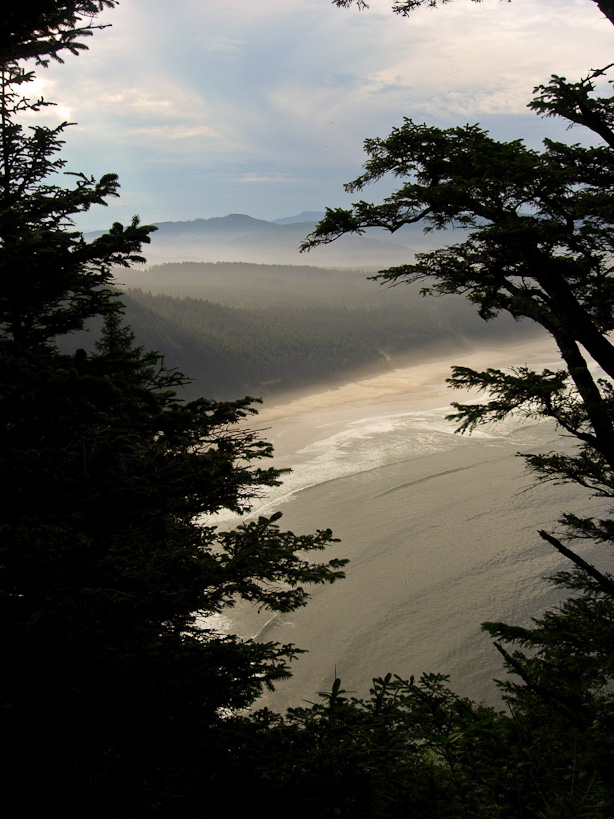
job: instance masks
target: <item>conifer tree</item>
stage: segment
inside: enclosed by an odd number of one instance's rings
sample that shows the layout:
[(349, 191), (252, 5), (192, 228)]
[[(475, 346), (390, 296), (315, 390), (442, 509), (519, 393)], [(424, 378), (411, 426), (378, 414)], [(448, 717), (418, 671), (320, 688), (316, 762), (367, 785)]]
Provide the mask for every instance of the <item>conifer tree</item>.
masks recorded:
[[(610, 504), (614, 494), (614, 291), (612, 274), (614, 211), (614, 97), (599, 91), (612, 67), (607, 66), (576, 82), (557, 76), (536, 89), (530, 107), (540, 115), (555, 116), (584, 129), (588, 137), (582, 144), (545, 139), (542, 151), (528, 149), (521, 140), (498, 142), (477, 125), (441, 129), (407, 119), (386, 138), (366, 140), (365, 172), (345, 188), (354, 193), (389, 174), (400, 181), (398, 189), (378, 205), (360, 199), (351, 209), (330, 209), (303, 246), (307, 249), (374, 225), (394, 232), (406, 224), (423, 223), (426, 230), (461, 228), (462, 241), (416, 257), (406, 264), (381, 271), (376, 278), (391, 284), (421, 283), (424, 295), (464, 294), (487, 322), (502, 312), (540, 324), (556, 342), (563, 367), (536, 372), (523, 365), (508, 371), (455, 367), (449, 384), (454, 388), (473, 387), (489, 395), (484, 403), (456, 404), (453, 418), (462, 432), (515, 415), (552, 420), (577, 447), (523, 456), (538, 480), (573, 483)], [(609, 783), (614, 757), (611, 738), (614, 725), (614, 576), (598, 569), (580, 555), (585, 543), (602, 544), (604, 566), (610, 565), (614, 531), (611, 505), (600, 519), (563, 513), (558, 533), (539, 532), (544, 541), (571, 561), (572, 567), (550, 579), (570, 598), (526, 627), (486, 623), (512, 677), (501, 685), (514, 719), (509, 758), (516, 757), (524, 785), (517, 816), (610, 816), (614, 810), (614, 793)]]
[[(203, 399), (184, 404), (176, 396), (185, 376), (165, 369), (160, 355), (139, 349), (121, 319), (122, 308), (112, 284), (113, 268), (141, 262), (141, 247), (154, 229), (134, 219), (88, 243), (74, 225), (76, 215), (118, 194), (118, 180), (112, 173), (99, 180), (78, 173), (67, 188), (55, 181), (66, 165), (60, 154), (67, 125), (22, 127), (21, 114), (40, 111), (48, 102), (26, 97), (32, 73), (24, 67), (24, 57), (40, 61), (83, 50), (82, 35), (92, 32), (82, 17), (114, 2), (52, 2), (15, 9), (3, 19), (0, 112), (0, 460), (4, 484), (0, 497), (1, 721), (5, 749), (3, 803), (13, 816), (59, 811), (63, 816), (202, 815), (204, 799), (213, 803), (223, 777), (225, 715), (249, 705), (262, 689), (287, 676), (295, 647), (260, 643), (216, 631), (208, 618), (242, 599), (276, 611), (291, 611), (307, 601), (306, 584), (331, 582), (342, 575), (343, 559), (312, 563), (307, 553), (323, 549), (333, 540), (329, 529), (303, 536), (279, 530), (277, 514), (222, 533), (208, 521), (218, 509), (247, 512), (260, 488), (278, 483), (279, 472), (258, 464), (272, 452), (244, 422), (254, 412), (250, 398), (222, 404)], [(104, 323), (94, 351), (59, 352), (58, 340), (80, 329), (94, 316)]]

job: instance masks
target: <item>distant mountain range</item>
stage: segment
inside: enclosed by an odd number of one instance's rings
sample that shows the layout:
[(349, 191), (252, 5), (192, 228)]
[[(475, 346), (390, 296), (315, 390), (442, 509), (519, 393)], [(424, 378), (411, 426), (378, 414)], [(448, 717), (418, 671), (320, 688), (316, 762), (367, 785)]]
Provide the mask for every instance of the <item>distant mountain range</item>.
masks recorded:
[[(355, 235), (345, 236), (333, 243), (302, 254), (298, 250), (300, 244), (314, 228), (323, 213), (308, 211), (300, 214), (269, 221), (257, 219), (244, 214), (232, 214), (222, 217), (184, 221), (159, 222), (150, 246), (143, 248), (149, 264), (182, 261), (211, 262), (246, 262), (266, 264), (284, 264), (373, 269), (410, 262), (416, 250), (423, 250), (437, 245), (432, 240), (442, 237), (434, 233), (425, 237), (420, 226), (406, 226), (393, 235), (382, 229), (370, 228), (361, 236)], [(100, 233), (86, 234), (92, 238)]]
[(279, 219), (271, 220), (273, 223), (280, 224), (302, 223), (313, 222), (318, 222), (324, 217), (325, 213), (324, 211), (302, 211), (301, 213), (293, 216), (285, 217)]

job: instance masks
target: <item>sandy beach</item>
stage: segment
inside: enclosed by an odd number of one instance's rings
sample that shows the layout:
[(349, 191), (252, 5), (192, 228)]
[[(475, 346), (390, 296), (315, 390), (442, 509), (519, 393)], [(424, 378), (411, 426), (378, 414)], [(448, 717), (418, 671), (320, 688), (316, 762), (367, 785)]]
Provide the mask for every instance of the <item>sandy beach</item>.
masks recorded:
[(514, 345), (462, 355), (461, 360), (439, 359), (263, 408), (257, 423), (276, 447), (275, 464), (295, 470), (278, 490), (257, 504), (253, 514), (283, 511), (282, 526), (298, 532), (330, 527), (341, 540), (333, 553), (351, 559), (346, 578), (330, 587), (315, 587), (309, 606), (289, 615), (257, 614), (243, 606), (232, 611), (224, 625), (231, 630), (260, 639), (294, 643), (309, 651), (294, 666), (294, 677), (260, 702), (279, 709), (313, 699), (317, 691), (328, 690), (337, 673), (346, 688), (366, 694), (372, 677), (391, 672), (406, 676), (430, 670), (450, 674), (453, 687), (460, 693), (495, 704), (499, 699), (492, 678), (502, 673), (499, 656), (479, 627), (485, 619), (524, 623), (555, 601), (555, 592), (540, 579), (564, 564), (536, 534), (538, 528), (552, 528), (562, 509), (592, 510), (595, 503), (574, 488), (547, 485), (535, 488), (517, 452), (550, 450), (561, 443), (552, 424), (511, 422), (467, 436), (454, 435), (454, 426), (445, 420), (451, 398), (464, 398), (445, 389), (452, 362), (478, 368), (528, 364), (536, 368), (557, 366), (551, 345)]

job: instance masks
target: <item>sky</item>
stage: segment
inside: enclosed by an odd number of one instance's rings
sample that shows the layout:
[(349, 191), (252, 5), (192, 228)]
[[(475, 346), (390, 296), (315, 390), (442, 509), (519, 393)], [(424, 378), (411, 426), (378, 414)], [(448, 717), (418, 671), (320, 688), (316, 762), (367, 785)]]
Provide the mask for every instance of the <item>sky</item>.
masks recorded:
[[(237, 212), (268, 220), (348, 204), (357, 197), (344, 192), (343, 185), (359, 175), (364, 161), (363, 140), (368, 137), (385, 136), (406, 117), (444, 127), (479, 122), (499, 139), (521, 138), (536, 148), (544, 136), (572, 139), (554, 119), (543, 120), (525, 109), (533, 88), (554, 73), (576, 80), (614, 60), (614, 29), (591, 0), (485, 0), (481, 3), (457, 0), (438, 9), (419, 9), (405, 19), (391, 13), (392, 0), (371, 0), (369, 10), (339, 9), (326, 0), (121, 0), (118, 7), (97, 20), (112, 24), (89, 39), (89, 51), (40, 72), (34, 90), (57, 104), (43, 114), (53, 124), (63, 120), (76, 123), (66, 133), (66, 170), (91, 174), (118, 173), (122, 197), (79, 217), (78, 226), (84, 230), (105, 228), (113, 221), (127, 222), (136, 212), (145, 223), (215, 217)], [(379, 201), (395, 184), (384, 180), (361, 197)]]

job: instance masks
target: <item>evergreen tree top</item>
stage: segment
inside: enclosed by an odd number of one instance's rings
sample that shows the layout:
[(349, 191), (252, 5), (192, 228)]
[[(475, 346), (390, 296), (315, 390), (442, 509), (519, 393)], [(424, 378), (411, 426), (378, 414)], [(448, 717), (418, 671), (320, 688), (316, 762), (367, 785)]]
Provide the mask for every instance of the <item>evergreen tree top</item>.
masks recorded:
[(23, 59), (35, 58), (38, 63), (45, 65), (52, 59), (62, 62), (61, 52), (67, 51), (75, 55), (88, 48), (83, 39), (90, 37), (97, 28), (105, 27), (93, 23), (94, 18), (104, 10), (114, 8), (119, 0), (29, 0), (21, 3), (7, 2), (0, 16), (0, 65)]

